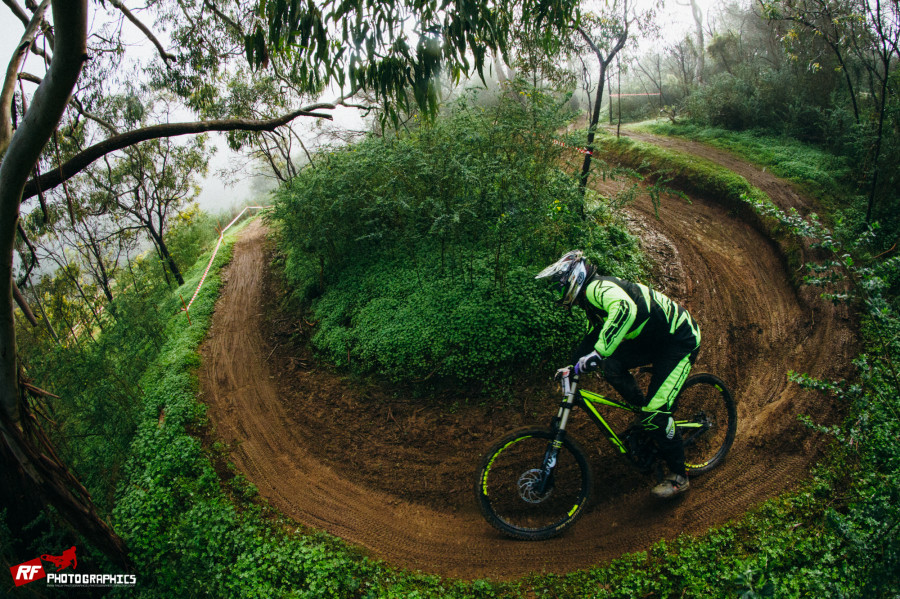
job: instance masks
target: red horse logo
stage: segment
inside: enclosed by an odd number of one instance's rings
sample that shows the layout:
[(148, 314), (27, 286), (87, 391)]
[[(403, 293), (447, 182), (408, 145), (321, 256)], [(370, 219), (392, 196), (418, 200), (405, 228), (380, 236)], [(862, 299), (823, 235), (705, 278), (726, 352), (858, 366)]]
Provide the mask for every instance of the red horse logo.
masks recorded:
[(77, 569), (76, 547), (74, 546), (63, 552), (62, 556), (41, 555), (41, 560), (50, 562), (56, 566), (56, 571), (59, 572), (71, 566), (75, 569)]

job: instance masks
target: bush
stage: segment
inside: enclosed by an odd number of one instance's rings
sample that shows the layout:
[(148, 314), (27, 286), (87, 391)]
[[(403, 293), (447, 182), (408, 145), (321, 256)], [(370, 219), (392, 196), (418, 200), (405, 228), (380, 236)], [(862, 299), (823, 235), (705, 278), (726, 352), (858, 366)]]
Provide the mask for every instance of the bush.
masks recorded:
[(548, 355), (562, 355), (579, 331), (571, 319), (561, 327), (562, 312), (553, 306), (553, 294), (545, 288), (535, 290), (534, 273), (518, 268), (508, 273), (505, 288), (494, 287), (492, 266), (483, 260), (476, 263), (469, 276), (449, 277), (429, 277), (408, 266), (385, 263), (351, 272), (328, 292), (315, 307), (316, 318), (321, 318), (313, 343), (337, 365), (355, 365), (358, 371), (379, 373), (397, 381), (430, 378), (464, 382), (493, 379), (499, 372), (504, 379), (534, 369)]
[(445, 383), (469, 384), (503, 371), (506, 378), (550, 359), (561, 361), (581, 322), (560, 323), (562, 313), (555, 311), (545, 282), (534, 282), (533, 275), (568, 249), (583, 248), (606, 273), (635, 277), (641, 273), (638, 247), (618, 216), (603, 201), (581, 194), (574, 179), (558, 169), (560, 148), (550, 142), (565, 120), (561, 100), (522, 85), (511, 88), (495, 107), (485, 108), (466, 98), (440, 119), (393, 138), (370, 138), (358, 144), (329, 153), (282, 189), (277, 196), (275, 216), (281, 223), (281, 246), (285, 255), (285, 273), (298, 298), (310, 302), (319, 327), (312, 344), (335, 364), (393, 379), (435, 377)]

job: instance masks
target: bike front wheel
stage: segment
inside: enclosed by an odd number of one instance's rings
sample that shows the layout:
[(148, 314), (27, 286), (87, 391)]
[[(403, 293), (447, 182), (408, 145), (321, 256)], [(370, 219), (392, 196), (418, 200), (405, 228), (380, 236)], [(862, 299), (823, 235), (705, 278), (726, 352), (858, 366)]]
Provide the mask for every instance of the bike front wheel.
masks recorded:
[(733, 396), (723, 381), (714, 375), (704, 373), (689, 377), (678, 394), (675, 416), (675, 420), (683, 441), (685, 456), (685, 465), (689, 475), (702, 474), (718, 466), (725, 458), (734, 440), (737, 426), (737, 414)]
[[(593, 482), (593, 476), (585, 453), (573, 439), (564, 437), (553, 464), (549, 457), (556, 434), (552, 430), (539, 428), (529, 428), (512, 432), (495, 443), (482, 459), (476, 486), (476, 494), (482, 514), (489, 523), (503, 533), (516, 538), (528, 540), (542, 540), (558, 535), (581, 516), (588, 501)], [(545, 473), (551, 465), (549, 478)]]

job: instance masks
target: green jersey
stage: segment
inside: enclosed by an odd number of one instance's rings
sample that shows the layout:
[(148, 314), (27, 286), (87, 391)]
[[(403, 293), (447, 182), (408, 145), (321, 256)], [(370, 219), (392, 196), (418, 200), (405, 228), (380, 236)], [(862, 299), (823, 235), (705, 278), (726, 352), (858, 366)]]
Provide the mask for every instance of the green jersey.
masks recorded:
[(666, 296), (644, 285), (606, 276), (596, 276), (588, 282), (585, 291), (585, 308), (592, 327), (602, 326), (594, 349), (602, 356), (609, 357), (624, 340), (639, 339), (650, 347), (657, 343), (661, 346), (677, 345), (685, 347), (689, 353), (700, 345), (700, 329), (687, 311)]

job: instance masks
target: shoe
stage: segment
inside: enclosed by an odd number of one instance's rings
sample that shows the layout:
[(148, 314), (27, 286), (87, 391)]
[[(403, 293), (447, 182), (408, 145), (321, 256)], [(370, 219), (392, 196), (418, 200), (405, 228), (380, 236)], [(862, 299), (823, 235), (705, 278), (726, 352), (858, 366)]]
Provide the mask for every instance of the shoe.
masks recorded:
[(651, 492), (655, 497), (663, 499), (670, 498), (685, 492), (690, 488), (689, 477), (675, 474), (669, 474), (662, 482), (654, 487)]

